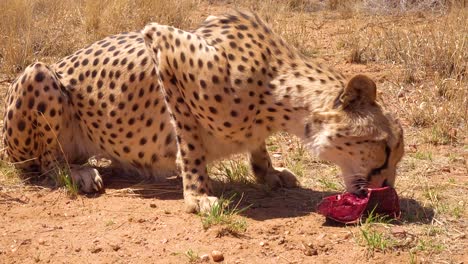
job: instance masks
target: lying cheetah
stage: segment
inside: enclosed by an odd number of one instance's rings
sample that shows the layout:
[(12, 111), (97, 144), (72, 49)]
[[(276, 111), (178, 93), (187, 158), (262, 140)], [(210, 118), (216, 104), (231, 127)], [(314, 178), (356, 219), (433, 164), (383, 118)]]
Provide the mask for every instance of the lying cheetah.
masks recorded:
[(44, 173), (51, 172), (66, 161), (71, 164), (71, 177), (85, 192), (102, 190), (103, 184), (100, 175), (92, 166), (76, 166), (93, 155), (107, 156), (115, 167), (131, 173), (149, 176), (166, 175), (177, 170), (182, 174), (186, 207), (187, 212), (206, 211), (216, 202), (206, 170), (207, 163), (234, 153), (250, 151), (251, 164), (257, 180), (272, 186), (294, 187), (297, 183), (295, 176), (286, 169), (274, 169), (265, 147), (265, 139), (274, 132), (285, 131), (301, 138), (309, 150), (323, 159), (336, 163), (341, 168), (347, 191), (364, 194), (368, 187), (394, 186), (396, 166), (403, 154), (403, 134), (400, 124), (376, 104), (376, 84), (366, 76), (358, 75), (346, 82), (344, 76), (299, 54), (296, 50), (288, 45), (255, 15), (238, 11), (218, 17), (211, 16), (193, 33), (154, 23), (146, 26), (141, 33), (127, 33), (106, 38), (79, 51), (50, 66), (39, 63), (32, 64), (9, 88), (5, 114), (4, 139), (10, 159), (20, 168), (39, 171)]

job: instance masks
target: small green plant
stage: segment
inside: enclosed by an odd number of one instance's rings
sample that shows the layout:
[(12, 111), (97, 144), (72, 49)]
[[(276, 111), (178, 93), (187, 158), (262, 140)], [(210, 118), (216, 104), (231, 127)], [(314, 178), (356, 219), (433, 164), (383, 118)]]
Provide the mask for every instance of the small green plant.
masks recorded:
[(306, 149), (299, 141), (295, 139), (293, 142), (294, 144), (289, 152), (285, 157), (285, 163), (286, 167), (292, 171), (297, 177), (301, 178), (305, 176), (307, 170), (307, 166), (309, 155)]
[(331, 179), (324, 177), (319, 179), (318, 180), (318, 181), (323, 189), (327, 191), (337, 191), (341, 189), (339, 185)]
[(57, 187), (64, 187), (68, 194), (71, 198), (75, 198), (78, 194), (79, 192), (79, 188), (78, 184), (77, 184), (72, 181), (70, 169), (67, 167), (58, 167), (53, 174), (53, 178)]
[(235, 194), (228, 198), (221, 197), (218, 202), (219, 203), (214, 204), (209, 212), (200, 215), (203, 227), (205, 230), (215, 225), (220, 225), (224, 226), (225, 231), (231, 234), (235, 235), (240, 233), (245, 232), (247, 225), (246, 221), (238, 218), (238, 215), (243, 212), (249, 208), (249, 206), (239, 209), (239, 204), (242, 199), (233, 206), (231, 206), (232, 202), (235, 197)]
[(224, 176), (227, 178), (229, 182), (233, 182), (244, 183), (246, 184), (250, 182), (248, 177), (250, 172), (250, 169), (247, 163), (243, 160), (227, 160), (229, 161), (225, 161), (221, 162), (216, 166), (218, 171)]
[(0, 161), (0, 183), (7, 184), (12, 184), (12, 185), (21, 183), (21, 178), (19, 177), (19, 173), (15, 167), (11, 163), (1, 160)]
[(438, 213), (441, 213), (443, 210), (444, 212), (444, 206), (441, 201), (441, 196), (440, 198), (439, 190), (437, 190), (433, 187), (428, 186), (426, 185), (424, 189), (423, 196), (427, 199), (428, 199), (432, 207), (437, 210)]
[(367, 248), (369, 253), (373, 253), (377, 251), (382, 252), (386, 252), (387, 249), (395, 246), (395, 241), (385, 235), (374, 228), (376, 224), (381, 224), (386, 225), (390, 223), (391, 219), (386, 216), (379, 215), (374, 213), (375, 207), (367, 217), (364, 222), (361, 222), (361, 227), (359, 228), (361, 235), (361, 243)]
[(415, 158), (421, 160), (426, 160), (431, 161), (433, 160), (432, 153), (430, 152), (422, 151), (418, 151), (413, 154), (414, 159)]
[(187, 250), (184, 254), (188, 259), (189, 264), (190, 263), (194, 263), (197, 262), (199, 258), (198, 253), (191, 249)]
[(433, 239), (427, 240), (419, 239), (417, 246), (414, 248), (419, 251), (438, 252), (440, 252), (444, 250), (445, 248), (445, 246), (436, 242), (437, 241), (431, 240)]
[(411, 250), (409, 251), (410, 261), (409, 260), (410, 264), (415, 264), (417, 263), (417, 259), (416, 254), (412, 251), (414, 250)]
[(393, 241), (389, 238), (388, 238), (383, 234), (378, 231), (371, 228), (360, 228), (361, 234), (363, 238), (365, 245), (371, 253), (372, 252), (379, 251), (384, 252), (389, 248), (393, 246)]
[(456, 218), (458, 219), (462, 218), (463, 215), (465, 211), (465, 205), (466, 204), (462, 203), (454, 206), (451, 211), (451, 215)]
[(440, 227), (435, 226), (431, 225), (427, 228), (427, 229), (425, 233), (428, 236), (433, 236), (443, 233), (443, 229)]
[(172, 256), (183, 256), (187, 258), (189, 264), (190, 263), (195, 263), (199, 260), (199, 256), (197, 252), (191, 249), (186, 250), (188, 251), (182, 252), (178, 251), (169, 253)]
[(392, 219), (385, 215), (380, 215), (376, 213), (375, 212), (375, 206), (369, 213), (366, 217), (364, 222), (361, 222), (361, 225), (368, 226), (379, 223), (384, 224), (391, 224), (389, 223), (393, 220)]

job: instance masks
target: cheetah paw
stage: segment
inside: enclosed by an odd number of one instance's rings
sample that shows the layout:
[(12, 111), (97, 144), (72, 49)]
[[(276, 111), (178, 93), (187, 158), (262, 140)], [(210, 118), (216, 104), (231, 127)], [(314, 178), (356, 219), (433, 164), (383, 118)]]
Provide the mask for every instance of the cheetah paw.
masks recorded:
[(299, 183), (295, 174), (289, 170), (285, 168), (275, 168), (275, 169), (269, 172), (267, 177), (265, 181), (266, 181), (266, 184), (272, 188), (280, 187), (289, 188), (298, 187)]
[(219, 199), (217, 197), (211, 196), (205, 196), (189, 195), (185, 197), (185, 209), (187, 213), (209, 213), (214, 205), (218, 203)]
[(85, 166), (86, 167), (71, 165), (71, 177), (73, 182), (78, 185), (81, 192), (88, 193), (99, 192), (103, 191), (104, 187), (102, 178), (98, 171), (94, 168)]

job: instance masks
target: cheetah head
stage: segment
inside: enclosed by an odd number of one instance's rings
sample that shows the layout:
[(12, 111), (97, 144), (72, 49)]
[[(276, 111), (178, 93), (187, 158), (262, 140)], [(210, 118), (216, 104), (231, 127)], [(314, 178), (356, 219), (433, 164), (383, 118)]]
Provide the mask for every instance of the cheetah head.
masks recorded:
[(341, 168), (347, 191), (360, 195), (367, 195), (367, 188), (374, 188), (386, 186), (395, 186), (396, 167), (403, 155), (403, 131), (398, 121), (383, 111), (376, 101), (376, 85), (369, 77), (358, 75), (351, 79), (343, 90), (339, 92), (326, 110), (319, 113), (313, 113), (310, 122), (306, 122), (305, 130), (310, 129), (311, 126), (320, 127), (313, 135), (306, 139), (309, 145), (318, 156), (325, 160), (335, 163)]

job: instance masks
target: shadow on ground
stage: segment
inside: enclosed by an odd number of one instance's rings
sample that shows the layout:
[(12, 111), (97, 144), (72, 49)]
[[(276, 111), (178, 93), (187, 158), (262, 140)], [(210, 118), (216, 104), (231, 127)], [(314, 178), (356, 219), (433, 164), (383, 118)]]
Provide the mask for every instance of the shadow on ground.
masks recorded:
[[(238, 205), (238, 209), (249, 207), (241, 215), (259, 221), (280, 218), (290, 218), (304, 216), (315, 213), (318, 203), (325, 197), (333, 194), (332, 192), (320, 191), (300, 187), (287, 189), (281, 188), (272, 190), (263, 185), (257, 184), (226, 183), (214, 180), (214, 184), (218, 197), (233, 198), (233, 203)], [(91, 194), (85, 195), (89, 198), (94, 198), (108, 194), (126, 196), (134, 196), (142, 198), (161, 200), (176, 200), (183, 199), (182, 186), (182, 180), (178, 177), (172, 177), (162, 181), (150, 181), (140, 178), (124, 176), (119, 177), (111, 176), (109, 172), (103, 171), (103, 180), (106, 186), (106, 191), (103, 193)], [(427, 224), (431, 222), (434, 216), (434, 209), (422, 206), (419, 202), (411, 198), (400, 198), (400, 205), (402, 213), (401, 218), (397, 223), (406, 223)], [(54, 189), (54, 183), (50, 180), (44, 178), (40, 180), (37, 179), (28, 181), (32, 185)], [(331, 226), (343, 226), (343, 224), (324, 220), (324, 225)]]

